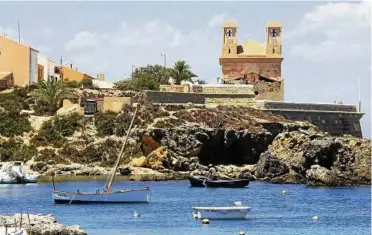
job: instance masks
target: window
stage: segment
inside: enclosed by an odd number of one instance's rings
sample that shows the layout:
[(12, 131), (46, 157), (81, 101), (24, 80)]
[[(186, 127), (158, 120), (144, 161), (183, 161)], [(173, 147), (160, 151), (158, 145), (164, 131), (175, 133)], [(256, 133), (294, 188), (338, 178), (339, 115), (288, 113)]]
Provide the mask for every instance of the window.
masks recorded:
[(273, 54), (275, 54), (275, 49), (273, 49)]
[(228, 50), (229, 55), (231, 52), (230, 47)]

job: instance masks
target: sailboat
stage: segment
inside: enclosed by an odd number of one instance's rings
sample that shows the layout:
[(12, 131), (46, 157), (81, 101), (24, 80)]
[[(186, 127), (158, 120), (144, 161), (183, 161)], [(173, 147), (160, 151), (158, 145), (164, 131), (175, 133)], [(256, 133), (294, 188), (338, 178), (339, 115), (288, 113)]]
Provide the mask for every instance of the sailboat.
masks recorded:
[(103, 190), (97, 190), (96, 192), (84, 193), (77, 190), (76, 192), (72, 192), (57, 190), (53, 179), (53, 191), (52, 193), (55, 204), (73, 204), (96, 203), (150, 203), (149, 194), (149, 187), (140, 188), (136, 189), (128, 189), (124, 190), (112, 191), (112, 185), (115, 179), (116, 172), (121, 159), (124, 153), (124, 150), (130, 134), (134, 120), (137, 114), (138, 106), (136, 106), (136, 109), (132, 118), (127, 135), (117, 159), (112, 172), (110, 174)]

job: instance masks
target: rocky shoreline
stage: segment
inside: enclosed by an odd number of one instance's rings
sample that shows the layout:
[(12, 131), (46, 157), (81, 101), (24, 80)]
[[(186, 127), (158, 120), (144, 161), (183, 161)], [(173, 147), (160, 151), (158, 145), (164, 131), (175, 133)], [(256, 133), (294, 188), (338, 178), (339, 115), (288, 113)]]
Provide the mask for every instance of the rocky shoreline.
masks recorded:
[[(53, 215), (29, 214), (29, 216), (26, 214), (15, 214), (11, 216), (0, 215), (0, 227), (6, 224), (12, 224), (16, 221), (18, 225), (18, 229), (22, 220), (22, 227), (28, 234), (37, 235), (86, 235), (87, 233), (82, 230), (79, 225), (68, 226), (58, 223)], [(14, 227), (8, 227), (8, 231), (13, 231)]]
[[(137, 158), (122, 166), (132, 169), (132, 175), (127, 179), (144, 181), (171, 180), (181, 180), (186, 179), (188, 175), (207, 175), (208, 169), (207, 164), (213, 163), (221, 179), (245, 179), (265, 181), (275, 183), (296, 183), (317, 186), (333, 186), (370, 185), (370, 140), (361, 139), (349, 136), (336, 137), (310, 129), (305, 130), (302, 126), (292, 127), (275, 135), (271, 132), (264, 132), (254, 135), (243, 130), (202, 128), (198, 126), (167, 129), (156, 129), (136, 130), (135, 135), (140, 137), (146, 136), (146, 141), (152, 143), (153, 150), (144, 142), (142, 148), (150, 152), (145, 156)], [(64, 165), (56, 164), (43, 173), (49, 175), (55, 172), (59, 175), (84, 175), (89, 176), (108, 175), (110, 168), (98, 167), (94, 165), (89, 166), (78, 164)], [(179, 138), (173, 138), (176, 133)]]
[[(244, 178), (262, 180), (278, 183), (294, 183), (332, 186), (370, 184), (371, 148), (371, 140), (348, 136), (335, 136), (322, 132), (315, 126), (307, 122), (296, 122), (252, 108), (230, 106), (207, 107), (192, 105), (156, 105), (145, 102), (141, 93), (130, 94), (137, 97), (140, 105), (131, 135), (124, 153), (120, 167), (131, 167), (134, 171), (133, 180), (159, 180), (184, 179), (188, 174), (205, 175), (209, 164), (216, 165), (221, 178)], [(66, 176), (97, 176), (109, 174), (124, 141), (134, 110), (133, 106), (125, 105), (119, 113), (110, 112), (98, 113), (92, 116), (84, 116), (72, 112), (48, 117), (30, 115), (26, 112), (21, 115), (8, 106), (0, 113), (8, 128), (0, 129), (0, 161), (23, 161), (27, 169), (45, 176), (57, 175)], [(20, 105), (19, 110), (27, 103), (24, 97), (15, 93), (13, 102)]]

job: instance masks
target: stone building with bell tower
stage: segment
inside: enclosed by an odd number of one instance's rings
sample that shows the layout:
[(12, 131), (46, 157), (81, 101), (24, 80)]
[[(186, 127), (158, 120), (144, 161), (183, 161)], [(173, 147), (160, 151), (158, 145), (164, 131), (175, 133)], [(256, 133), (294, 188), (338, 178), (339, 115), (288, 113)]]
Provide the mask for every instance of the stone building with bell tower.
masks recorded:
[[(248, 40), (240, 44), (238, 42), (237, 38), (238, 26), (236, 22), (224, 22), (222, 28), (223, 38), (221, 54), (219, 61), (222, 69), (221, 80), (225, 83), (236, 83), (236, 81), (243, 81), (248, 84), (256, 84), (256, 89), (257, 99), (284, 100), (284, 81), (282, 77), (281, 64), (284, 58), (282, 56), (282, 27), (280, 23), (276, 22), (268, 22), (265, 27), (265, 43), (262, 44), (254, 40)], [(269, 87), (268, 89), (262, 89)]]

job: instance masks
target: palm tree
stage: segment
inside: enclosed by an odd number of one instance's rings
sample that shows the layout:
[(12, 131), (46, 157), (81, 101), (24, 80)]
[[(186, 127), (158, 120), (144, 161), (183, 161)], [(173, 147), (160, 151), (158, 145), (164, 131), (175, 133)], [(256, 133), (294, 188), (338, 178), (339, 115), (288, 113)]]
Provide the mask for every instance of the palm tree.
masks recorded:
[(171, 70), (171, 76), (174, 80), (176, 85), (180, 85), (182, 81), (189, 81), (193, 83), (192, 77), (198, 77), (197, 75), (191, 72), (191, 67), (183, 60), (179, 60), (181, 61), (176, 61), (172, 69)]
[(55, 114), (59, 107), (61, 101), (66, 98), (71, 98), (71, 93), (69, 88), (65, 86), (65, 85), (62, 80), (56, 81), (48, 81), (42, 80), (38, 82), (37, 89), (35, 89), (31, 94), (31, 96), (37, 100), (35, 101), (39, 101), (46, 104), (51, 114)]

